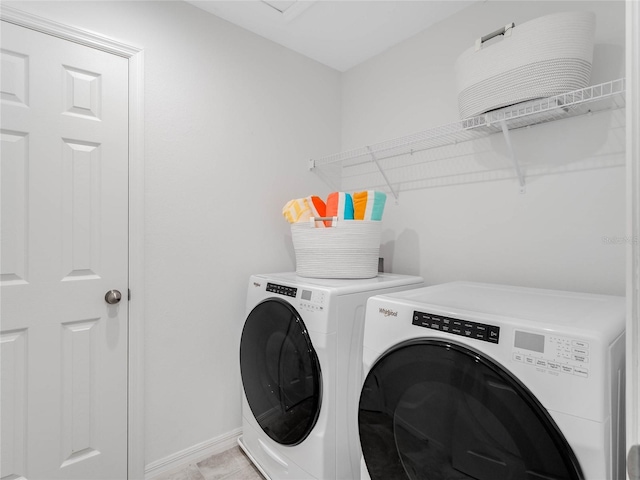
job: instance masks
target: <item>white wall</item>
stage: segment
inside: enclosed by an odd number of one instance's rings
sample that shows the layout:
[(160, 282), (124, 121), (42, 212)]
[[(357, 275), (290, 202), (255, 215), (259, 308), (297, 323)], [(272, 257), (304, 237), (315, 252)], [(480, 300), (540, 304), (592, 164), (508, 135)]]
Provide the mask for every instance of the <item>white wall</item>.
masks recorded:
[(241, 427), (241, 391), (238, 350), (249, 274), (294, 269), (288, 225), (279, 212), (287, 200), (326, 188), (307, 168), (307, 158), (339, 150), (340, 98), (339, 73), (182, 2), (6, 2), (11, 6), (145, 48), (146, 236), (146, 460), (148, 464)]
[[(516, 180), (491, 180), (489, 175), (479, 182), (401, 192), (398, 204), (389, 199), (385, 212), (382, 253), (385, 258), (385, 268), (398, 273), (421, 274), (429, 284), (461, 279), (623, 295), (625, 291), (625, 243), (609, 243), (602, 238), (624, 238), (625, 231), (624, 120), (624, 111), (556, 122), (513, 133), (514, 150), (527, 169), (545, 173), (562, 164), (567, 173), (526, 177), (527, 192), (520, 195)], [(354, 148), (457, 121), (458, 117), (454, 62), (461, 52), (473, 45), (475, 39), (512, 21), (518, 24), (551, 12), (584, 9), (595, 11), (597, 18), (592, 84), (624, 77), (624, 2), (576, 2), (485, 1), (480, 2), (345, 73), (342, 79), (342, 150)], [(507, 161), (502, 137), (490, 139), (490, 148), (476, 159), (479, 164)]]

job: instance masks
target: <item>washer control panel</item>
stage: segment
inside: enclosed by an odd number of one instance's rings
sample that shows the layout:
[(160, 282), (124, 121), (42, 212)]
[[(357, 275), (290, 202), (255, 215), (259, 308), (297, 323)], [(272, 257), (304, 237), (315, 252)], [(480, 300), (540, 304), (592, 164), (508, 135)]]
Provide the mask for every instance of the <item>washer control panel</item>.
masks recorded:
[(554, 374), (564, 374), (587, 378), (589, 374), (589, 342), (579, 339), (555, 335), (547, 335), (515, 330), (514, 341), (514, 348), (512, 356), (513, 361), (541, 369)]
[(308, 311), (319, 312), (324, 310), (325, 298), (326, 295), (324, 291), (320, 290), (310, 290), (271, 283), (267, 283), (266, 291), (269, 292), (285, 296), (296, 298), (300, 290), (299, 305), (298, 303), (300, 309)]
[(499, 343), (500, 327), (481, 323), (468, 321), (424, 312), (414, 311), (413, 316), (413, 325), (419, 326), (452, 334), (466, 337), (497, 344)]
[(286, 296), (293, 297), (295, 298), (297, 294), (297, 288), (293, 287), (285, 286), (273, 283), (267, 283), (266, 291), (269, 292), (275, 293)]

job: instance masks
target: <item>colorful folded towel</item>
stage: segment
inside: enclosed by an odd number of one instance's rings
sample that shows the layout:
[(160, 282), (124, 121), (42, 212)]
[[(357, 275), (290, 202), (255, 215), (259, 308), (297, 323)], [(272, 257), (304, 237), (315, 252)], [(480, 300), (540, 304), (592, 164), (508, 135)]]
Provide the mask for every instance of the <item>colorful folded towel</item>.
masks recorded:
[[(311, 217), (326, 217), (326, 206), (324, 201), (320, 197), (316, 196), (306, 197), (311, 209)], [(331, 225), (331, 221), (326, 221), (322, 222), (318, 221), (319, 222), (315, 222), (316, 227), (322, 227)]]
[[(382, 219), (386, 198), (386, 194), (380, 191), (368, 190), (351, 194), (344, 192), (333, 192), (328, 195), (326, 204), (319, 196), (312, 195), (308, 197), (291, 200), (283, 207), (282, 213), (289, 223), (296, 223), (309, 220), (310, 218), (333, 217), (343, 220), (371, 220), (378, 221)], [(315, 227), (331, 227), (331, 220), (315, 221)]]
[(383, 213), (386, 200), (386, 195), (384, 192), (369, 190), (370, 191), (357, 192), (353, 194), (354, 216), (354, 220), (381, 220)]
[[(309, 197), (291, 200), (285, 204), (282, 211), (283, 215), (289, 223), (296, 223), (308, 220), (312, 217), (326, 217), (326, 206), (323, 200), (316, 196), (309, 196)], [(330, 225), (330, 221), (325, 222), (321, 221), (316, 221), (315, 223), (316, 227), (324, 227), (325, 223)]]
[(333, 192), (328, 195), (326, 205), (326, 212), (328, 217), (336, 217), (342, 220), (354, 220), (354, 210), (352, 197), (349, 193), (341, 192)]
[(311, 216), (311, 209), (308, 202), (306, 198), (299, 199), (294, 199), (289, 201), (283, 208), (282, 212), (285, 218), (291, 223), (296, 223), (302, 221), (308, 220)]

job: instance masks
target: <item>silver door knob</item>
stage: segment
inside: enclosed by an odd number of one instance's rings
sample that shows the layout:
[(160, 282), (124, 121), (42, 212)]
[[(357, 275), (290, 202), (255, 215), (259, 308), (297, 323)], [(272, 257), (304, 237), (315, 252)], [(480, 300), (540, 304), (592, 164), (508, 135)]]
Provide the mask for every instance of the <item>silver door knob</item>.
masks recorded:
[(109, 290), (105, 295), (105, 301), (109, 304), (113, 305), (119, 303), (122, 297), (121, 292), (117, 290)]

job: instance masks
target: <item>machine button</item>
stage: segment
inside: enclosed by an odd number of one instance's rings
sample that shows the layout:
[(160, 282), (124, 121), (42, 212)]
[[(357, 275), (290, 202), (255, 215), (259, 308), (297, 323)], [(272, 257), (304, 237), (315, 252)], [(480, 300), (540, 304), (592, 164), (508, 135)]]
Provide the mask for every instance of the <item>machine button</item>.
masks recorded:
[(476, 324), (475, 327), (475, 338), (477, 339), (486, 341), (487, 337), (487, 326), (482, 324)]
[(488, 325), (487, 328), (487, 341), (488, 341), (492, 343), (499, 343), (499, 332), (500, 328), (496, 326)]
[(418, 326), (427, 326), (427, 325), (424, 319), (425, 315), (420, 313), (421, 312), (414, 312), (414, 316), (413, 319), (412, 324)]
[(553, 371), (559, 372), (560, 370), (560, 365), (554, 362), (547, 362), (548, 368)]
[(587, 378), (588, 376), (588, 369), (580, 367), (574, 367), (573, 372), (573, 374), (582, 377)]
[(572, 357), (573, 360), (584, 363), (588, 363), (588, 357), (586, 357), (583, 355), (578, 355), (574, 354)]

